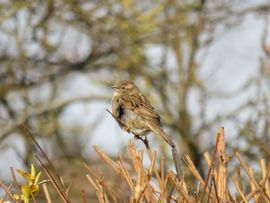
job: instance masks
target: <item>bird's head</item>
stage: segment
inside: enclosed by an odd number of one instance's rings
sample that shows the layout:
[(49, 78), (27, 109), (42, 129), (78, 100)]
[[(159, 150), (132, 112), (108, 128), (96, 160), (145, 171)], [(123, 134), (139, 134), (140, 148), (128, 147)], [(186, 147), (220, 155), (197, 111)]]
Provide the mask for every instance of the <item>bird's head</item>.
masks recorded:
[(113, 86), (113, 90), (114, 89), (116, 93), (121, 94), (133, 95), (134, 94), (139, 92), (139, 89), (138, 88), (133, 82), (129, 81), (122, 81), (116, 85)]

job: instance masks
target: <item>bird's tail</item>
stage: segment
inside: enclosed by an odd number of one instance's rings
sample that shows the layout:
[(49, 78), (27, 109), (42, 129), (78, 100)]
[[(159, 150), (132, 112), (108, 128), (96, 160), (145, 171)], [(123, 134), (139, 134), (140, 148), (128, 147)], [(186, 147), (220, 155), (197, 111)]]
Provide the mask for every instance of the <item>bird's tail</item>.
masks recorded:
[(165, 141), (173, 148), (176, 148), (176, 146), (174, 142), (173, 142), (171, 137), (168, 135), (161, 129), (161, 133), (160, 134)]
[(161, 126), (158, 125), (154, 123), (152, 123), (150, 124), (149, 122), (149, 126), (152, 131), (156, 134), (162, 137), (172, 148), (176, 148), (176, 146), (171, 137), (165, 133), (161, 127)]
[(155, 123), (148, 123), (148, 125), (152, 131), (156, 134), (160, 136), (171, 146), (172, 154), (176, 170), (178, 179), (181, 180), (181, 179), (183, 172), (181, 171), (180, 162), (179, 154), (178, 154), (176, 146), (174, 142), (173, 142), (171, 137), (164, 132), (160, 125), (159, 125)]

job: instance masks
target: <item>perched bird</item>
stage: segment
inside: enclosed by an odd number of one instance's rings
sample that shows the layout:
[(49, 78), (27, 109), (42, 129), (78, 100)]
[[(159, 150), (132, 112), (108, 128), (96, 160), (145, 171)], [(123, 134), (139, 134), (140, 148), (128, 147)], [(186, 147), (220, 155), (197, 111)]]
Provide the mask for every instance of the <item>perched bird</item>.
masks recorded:
[(130, 133), (134, 134), (135, 137), (140, 138), (147, 135), (151, 131), (157, 135), (162, 137), (172, 148), (176, 147), (174, 143), (170, 137), (163, 131), (159, 115), (151, 105), (148, 99), (143, 95), (139, 89), (133, 82), (129, 81), (122, 81), (117, 85), (113, 86), (114, 90), (112, 101), (112, 115), (117, 121), (121, 128)]

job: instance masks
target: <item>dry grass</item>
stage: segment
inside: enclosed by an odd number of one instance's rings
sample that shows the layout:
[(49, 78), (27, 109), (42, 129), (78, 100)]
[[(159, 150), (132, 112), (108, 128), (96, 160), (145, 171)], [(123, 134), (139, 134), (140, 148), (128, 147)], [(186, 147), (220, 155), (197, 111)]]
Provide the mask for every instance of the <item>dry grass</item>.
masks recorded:
[[(251, 167), (246, 163), (238, 152), (234, 155), (239, 163), (239, 168), (229, 173), (228, 168), (231, 158), (225, 151), (225, 145), (224, 128), (219, 128), (216, 134), (216, 145), (211, 154), (206, 152), (203, 157), (206, 163), (207, 173), (205, 178), (199, 173), (194, 164), (188, 155), (183, 158), (185, 165), (185, 171), (189, 170), (193, 177), (193, 181), (191, 183), (185, 180), (184, 176), (179, 179), (174, 171), (167, 170), (165, 159), (157, 160), (157, 151), (151, 151), (149, 147), (146, 154), (143, 150), (137, 150), (132, 142), (128, 142), (128, 159), (126, 160), (120, 155), (118, 160), (113, 160), (97, 146), (93, 147), (101, 159), (110, 169), (110, 173), (114, 173), (117, 177), (117, 183), (112, 183), (104, 174), (99, 168), (94, 168), (84, 163), (83, 164), (87, 171), (85, 180), (95, 191), (97, 202), (103, 203), (116, 202), (130, 202), (134, 203), (145, 202), (159, 202), (163, 203), (168, 202), (216, 202), (220, 203), (227, 202), (270, 202), (270, 184), (269, 180), (270, 170), (270, 162), (267, 164), (265, 160), (260, 160), (260, 177), (255, 177), (254, 173)], [(46, 154), (40, 149), (43, 154), (43, 159), (37, 157), (50, 181), (42, 185), (46, 202), (50, 203), (53, 202), (47, 186), (53, 186), (63, 202), (71, 202), (68, 195), (68, 191), (60, 177), (55, 170), (49, 170), (42, 160), (48, 160)], [(12, 189), (19, 187), (15, 179), (12, 184), (7, 186), (0, 180), (0, 186), (3, 190), (5, 194), (3, 198), (13, 202)], [(82, 190), (80, 200), (76, 201), (85, 203), (94, 201), (88, 197), (86, 190)], [(145, 164), (147, 159), (151, 161)], [(246, 179), (242, 177), (245, 173)]]

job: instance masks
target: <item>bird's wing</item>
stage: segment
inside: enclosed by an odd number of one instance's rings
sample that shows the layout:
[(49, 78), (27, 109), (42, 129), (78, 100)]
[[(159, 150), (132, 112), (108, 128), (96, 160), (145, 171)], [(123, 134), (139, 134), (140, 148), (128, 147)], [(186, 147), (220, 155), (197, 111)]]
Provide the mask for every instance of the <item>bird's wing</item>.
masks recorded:
[(127, 108), (131, 110), (136, 114), (147, 120), (152, 120), (158, 124), (161, 125), (160, 121), (160, 117), (158, 114), (151, 105), (149, 101), (145, 96), (141, 95), (140, 96), (140, 97), (128, 95), (122, 95), (120, 100), (120, 104), (121, 102), (125, 108)]
[(163, 131), (161, 126), (160, 117), (158, 114), (151, 105), (148, 99), (142, 95), (138, 96), (125, 95), (121, 95), (119, 102), (128, 109), (132, 111), (136, 114), (142, 117), (146, 122), (149, 128), (156, 134), (160, 136), (173, 148), (175, 148), (175, 145), (170, 136), (169, 136)]
[(175, 148), (176, 146), (173, 141), (171, 137), (165, 133), (160, 125), (156, 125), (158, 124), (156, 122), (148, 121), (147, 123), (149, 128), (157, 135), (161, 136), (172, 148)]

